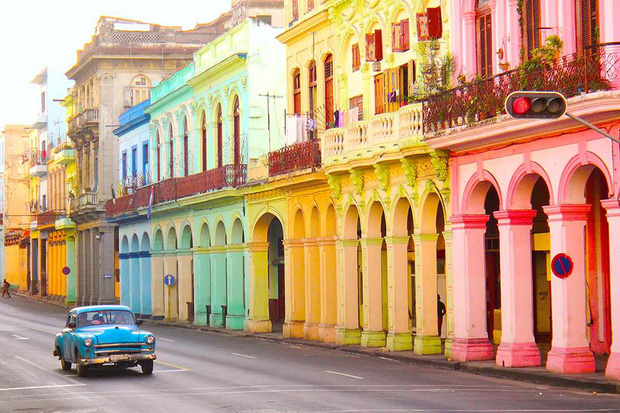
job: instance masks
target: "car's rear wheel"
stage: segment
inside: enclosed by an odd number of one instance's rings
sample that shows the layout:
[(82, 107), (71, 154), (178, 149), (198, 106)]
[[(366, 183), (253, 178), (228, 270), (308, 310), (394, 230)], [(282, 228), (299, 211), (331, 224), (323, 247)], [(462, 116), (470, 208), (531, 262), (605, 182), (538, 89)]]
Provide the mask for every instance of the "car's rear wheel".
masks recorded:
[(153, 370), (153, 364), (154, 366), (153, 360), (145, 360), (140, 363), (141, 369), (143, 374), (147, 374), (148, 375), (152, 374)]

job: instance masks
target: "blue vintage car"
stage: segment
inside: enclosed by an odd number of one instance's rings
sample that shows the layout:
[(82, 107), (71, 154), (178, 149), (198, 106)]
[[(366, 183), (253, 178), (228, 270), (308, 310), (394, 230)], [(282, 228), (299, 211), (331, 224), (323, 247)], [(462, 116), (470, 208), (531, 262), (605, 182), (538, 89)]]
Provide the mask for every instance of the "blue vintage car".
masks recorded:
[(129, 307), (116, 305), (101, 305), (75, 308), (70, 311), (67, 317), (65, 328), (56, 336), (53, 354), (59, 358), (63, 370), (70, 370), (75, 363), (78, 376), (85, 376), (91, 368), (106, 364), (113, 364), (123, 367), (134, 367), (140, 364), (143, 374), (151, 374), (153, 370), (153, 362), (156, 358), (155, 349), (155, 338), (153, 334), (140, 329), (143, 320), (137, 320)]

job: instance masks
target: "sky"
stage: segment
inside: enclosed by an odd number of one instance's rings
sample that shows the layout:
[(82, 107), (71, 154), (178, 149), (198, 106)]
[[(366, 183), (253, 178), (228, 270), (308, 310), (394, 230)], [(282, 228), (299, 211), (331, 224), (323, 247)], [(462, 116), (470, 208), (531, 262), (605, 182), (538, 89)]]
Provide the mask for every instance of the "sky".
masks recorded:
[[(133, 19), (155, 24), (181, 26), (185, 29), (192, 29), (197, 22), (204, 23), (211, 21), (230, 8), (231, 0), (28, 0), (0, 0), (0, 130), (7, 124), (32, 123), (37, 109), (38, 99), (36, 86), (30, 85), (31, 80), (46, 67), (55, 67), (65, 72), (73, 66), (76, 60), (76, 52), (91, 40), (98, 19), (101, 15)], [(54, 96), (53, 99), (61, 99), (65, 96)]]

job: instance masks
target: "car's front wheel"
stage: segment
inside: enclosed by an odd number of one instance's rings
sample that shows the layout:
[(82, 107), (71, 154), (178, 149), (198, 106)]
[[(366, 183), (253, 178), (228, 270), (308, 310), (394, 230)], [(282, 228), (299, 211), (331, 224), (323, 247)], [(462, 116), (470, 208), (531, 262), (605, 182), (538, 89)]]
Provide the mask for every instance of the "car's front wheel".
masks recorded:
[(143, 374), (147, 374), (148, 375), (152, 374), (153, 370), (153, 364), (154, 366), (153, 360), (145, 360), (141, 362), (140, 363), (141, 369)]
[(61, 357), (60, 362), (62, 370), (66, 371), (70, 371), (72, 367), (72, 363), (65, 360)]

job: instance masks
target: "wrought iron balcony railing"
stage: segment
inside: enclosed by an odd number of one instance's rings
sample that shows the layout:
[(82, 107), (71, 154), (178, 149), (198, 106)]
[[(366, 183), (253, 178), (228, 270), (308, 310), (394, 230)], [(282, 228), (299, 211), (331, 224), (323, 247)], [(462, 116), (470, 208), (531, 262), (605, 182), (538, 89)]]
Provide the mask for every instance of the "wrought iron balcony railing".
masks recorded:
[(269, 176), (271, 177), (303, 170), (320, 167), (321, 163), (321, 153), (318, 139), (304, 142), (288, 146), (275, 151), (269, 152), (268, 159)]
[(514, 91), (523, 90), (539, 90), (558, 91), (568, 98), (587, 93), (619, 88), (616, 84), (620, 70), (620, 43), (608, 43), (590, 47), (583, 51), (570, 55), (563, 56), (553, 61), (527, 65), (503, 73), (490, 78), (467, 84), (430, 97), (424, 103), (424, 133), (433, 133), (441, 130), (475, 123), (505, 113), (504, 102), (508, 95)]

